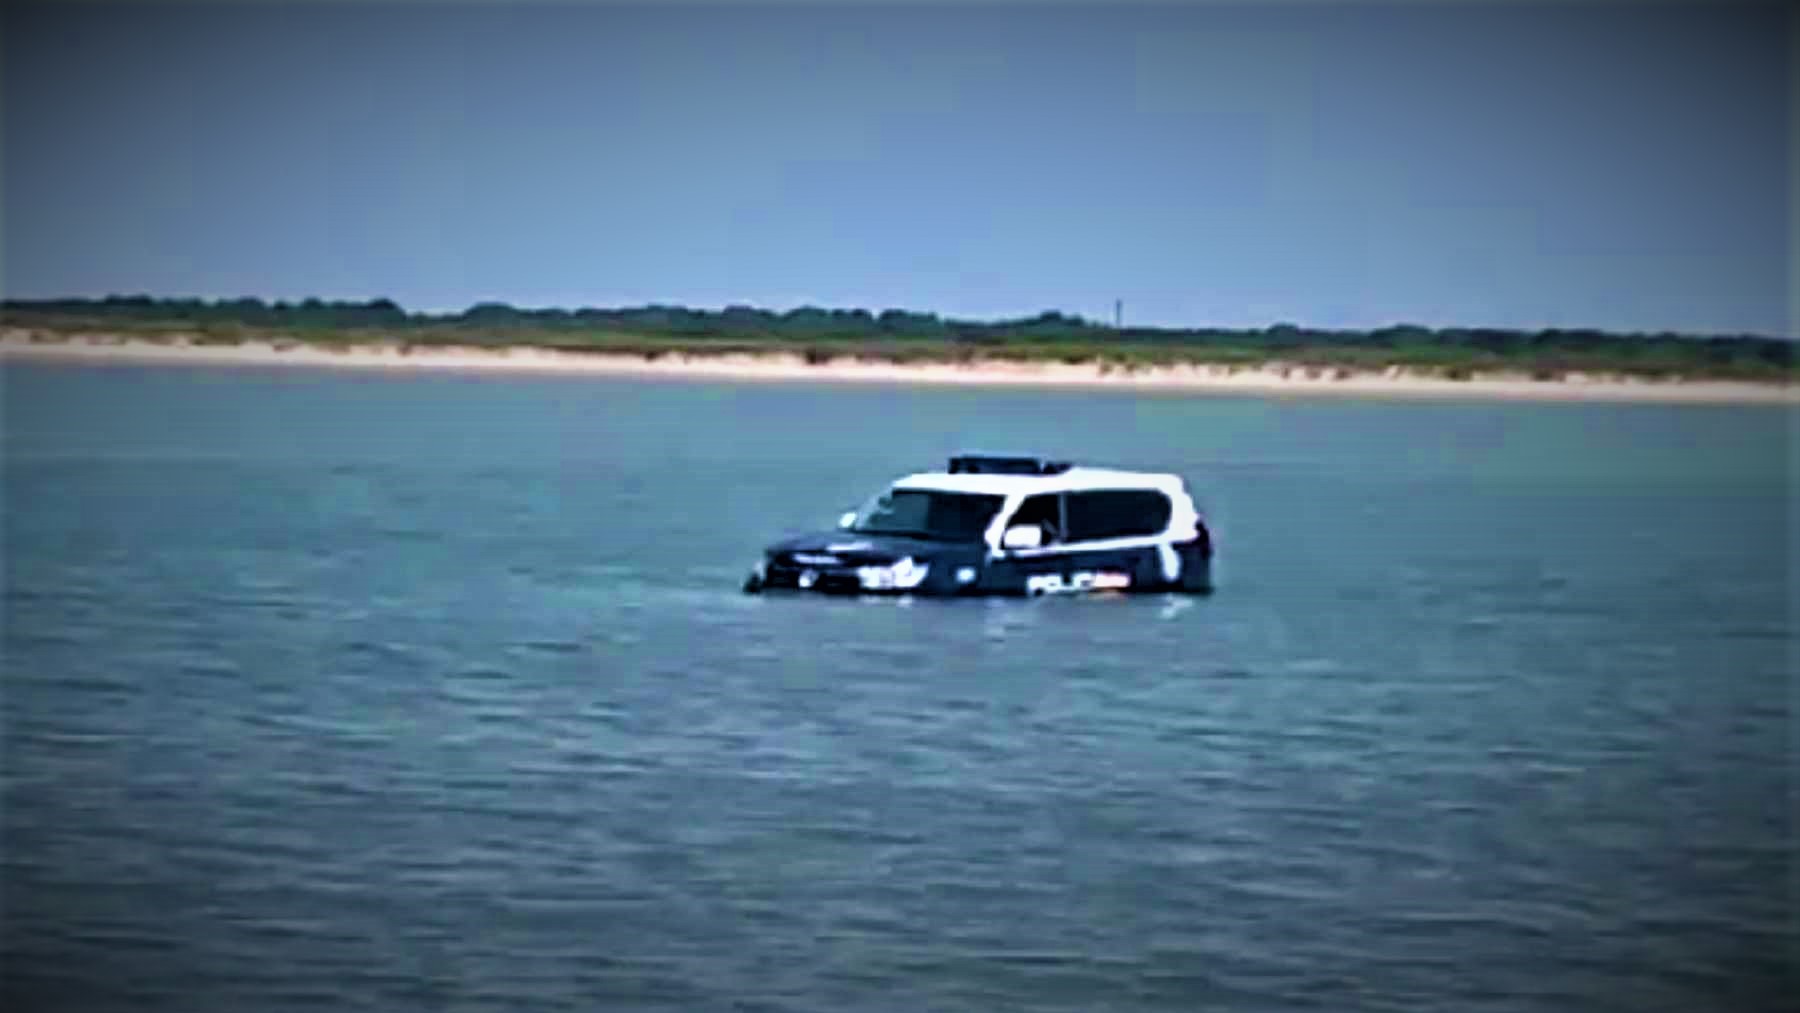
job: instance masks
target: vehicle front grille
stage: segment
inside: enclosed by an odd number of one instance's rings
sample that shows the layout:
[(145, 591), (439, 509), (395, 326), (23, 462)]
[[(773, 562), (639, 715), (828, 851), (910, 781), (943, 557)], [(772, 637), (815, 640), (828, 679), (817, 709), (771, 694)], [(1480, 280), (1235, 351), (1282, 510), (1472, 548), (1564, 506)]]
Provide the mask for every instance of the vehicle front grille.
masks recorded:
[(815, 576), (810, 590), (825, 592), (860, 592), (863, 588), (854, 567), (842, 567), (832, 568), (798, 565), (775, 561), (765, 568), (764, 586), (774, 588), (799, 588), (801, 575), (809, 571)]
[(865, 551), (839, 552), (783, 552), (776, 555), (772, 561), (774, 565), (799, 569), (811, 569), (822, 572), (827, 570), (865, 566), (887, 566), (895, 562), (896, 558), (890, 553), (881, 553)]

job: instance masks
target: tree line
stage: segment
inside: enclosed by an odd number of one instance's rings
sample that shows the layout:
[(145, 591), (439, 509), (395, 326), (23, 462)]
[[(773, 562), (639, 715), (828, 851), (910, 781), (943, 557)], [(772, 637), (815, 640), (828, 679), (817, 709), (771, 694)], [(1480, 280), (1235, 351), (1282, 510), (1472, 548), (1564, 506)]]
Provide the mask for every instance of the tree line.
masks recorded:
[(735, 342), (808, 343), (854, 341), (995, 346), (1075, 345), (1103, 352), (1110, 348), (1167, 353), (1232, 350), (1271, 355), (1323, 350), (1441, 354), (1490, 361), (1567, 359), (1739, 367), (1792, 373), (1796, 342), (1767, 336), (1621, 333), (1587, 329), (1514, 330), (1470, 327), (1431, 328), (1407, 323), (1367, 330), (1325, 330), (1284, 323), (1253, 329), (1117, 327), (1053, 310), (1012, 320), (970, 321), (911, 311), (805, 307), (779, 312), (738, 304), (714, 311), (666, 304), (607, 309), (520, 308), (500, 302), (481, 302), (454, 313), (411, 312), (386, 297), (361, 301), (164, 298), (118, 295), (95, 299), (5, 300), (0, 307), (8, 324), (56, 326), (153, 325), (325, 335), (334, 332), (389, 332), (400, 339), (428, 333), (439, 340), (461, 334), (484, 343), (535, 340), (556, 344), (579, 343), (579, 335), (599, 333), (679, 340), (729, 339)]

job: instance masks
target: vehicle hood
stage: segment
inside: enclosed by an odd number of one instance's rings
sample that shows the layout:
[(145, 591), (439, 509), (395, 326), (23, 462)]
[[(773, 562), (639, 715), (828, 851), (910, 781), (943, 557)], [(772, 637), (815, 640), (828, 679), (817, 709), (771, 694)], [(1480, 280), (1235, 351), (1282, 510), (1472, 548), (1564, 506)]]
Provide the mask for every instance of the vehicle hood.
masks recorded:
[(980, 545), (968, 545), (902, 536), (861, 534), (838, 531), (808, 533), (780, 540), (767, 547), (768, 554), (777, 557), (798, 554), (815, 557), (834, 559), (844, 565), (884, 565), (908, 556), (921, 560), (940, 557), (948, 553), (965, 554), (980, 553)]

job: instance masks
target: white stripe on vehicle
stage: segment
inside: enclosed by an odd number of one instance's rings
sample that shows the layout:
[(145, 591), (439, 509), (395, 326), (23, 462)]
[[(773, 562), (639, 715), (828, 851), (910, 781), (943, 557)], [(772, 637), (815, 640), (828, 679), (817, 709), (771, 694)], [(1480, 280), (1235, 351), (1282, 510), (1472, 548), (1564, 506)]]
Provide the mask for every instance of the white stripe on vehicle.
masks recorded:
[(1181, 575), (1181, 561), (1179, 553), (1174, 549), (1172, 544), (1166, 542), (1158, 545), (1158, 554), (1161, 562), (1164, 579), (1170, 582), (1175, 582)]

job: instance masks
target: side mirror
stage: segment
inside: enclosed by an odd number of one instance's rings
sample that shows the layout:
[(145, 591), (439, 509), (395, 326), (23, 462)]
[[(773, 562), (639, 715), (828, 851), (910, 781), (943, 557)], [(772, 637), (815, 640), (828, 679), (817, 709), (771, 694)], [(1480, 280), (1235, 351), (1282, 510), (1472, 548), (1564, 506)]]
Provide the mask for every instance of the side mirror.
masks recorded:
[(1042, 543), (1042, 529), (1034, 524), (1008, 528), (1004, 533), (1002, 540), (1002, 547), (1007, 550), (1034, 549), (1041, 547)]
[(837, 525), (839, 529), (849, 529), (854, 525), (857, 515), (857, 511), (849, 511), (844, 513), (839, 517)]

